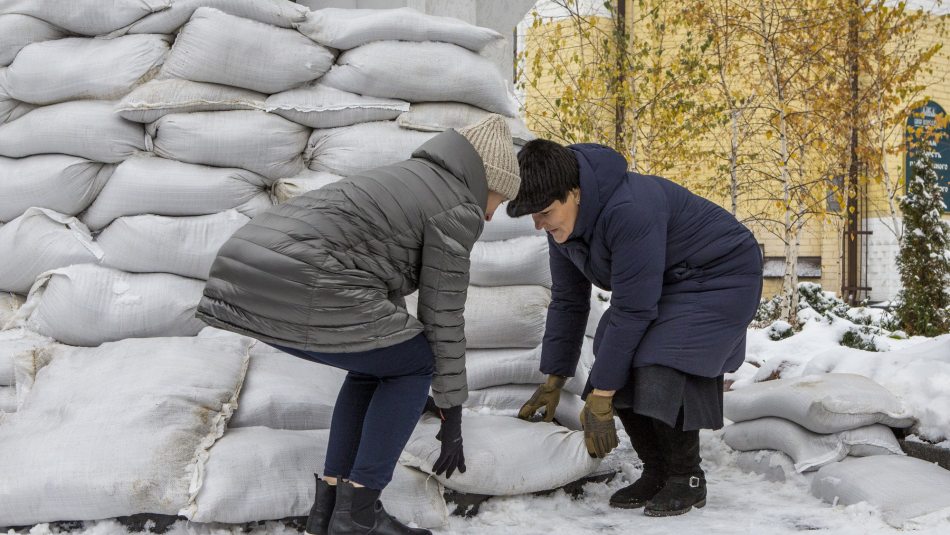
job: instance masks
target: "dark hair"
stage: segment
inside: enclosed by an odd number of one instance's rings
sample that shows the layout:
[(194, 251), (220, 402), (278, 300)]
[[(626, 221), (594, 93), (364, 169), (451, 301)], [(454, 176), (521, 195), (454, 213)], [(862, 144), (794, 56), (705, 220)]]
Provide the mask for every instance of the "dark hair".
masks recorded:
[(519, 191), (515, 199), (509, 202), (506, 212), (511, 217), (519, 217), (523, 215), (540, 212), (555, 201), (566, 202), (569, 192), (579, 187), (579, 172), (577, 160), (572, 150), (552, 141), (537, 138), (525, 144), (518, 154), (521, 182)]

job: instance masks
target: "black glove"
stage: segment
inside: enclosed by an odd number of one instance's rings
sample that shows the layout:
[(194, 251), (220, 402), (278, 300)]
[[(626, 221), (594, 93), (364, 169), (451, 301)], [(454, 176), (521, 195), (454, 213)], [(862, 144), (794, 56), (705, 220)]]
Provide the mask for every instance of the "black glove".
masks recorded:
[(457, 468), (461, 474), (466, 472), (461, 428), (462, 418), (462, 406), (456, 406), (446, 409), (437, 408), (441, 418), (441, 428), (436, 438), (442, 442), (441, 453), (433, 468), (436, 475), (446, 474), (445, 478), (450, 478)]

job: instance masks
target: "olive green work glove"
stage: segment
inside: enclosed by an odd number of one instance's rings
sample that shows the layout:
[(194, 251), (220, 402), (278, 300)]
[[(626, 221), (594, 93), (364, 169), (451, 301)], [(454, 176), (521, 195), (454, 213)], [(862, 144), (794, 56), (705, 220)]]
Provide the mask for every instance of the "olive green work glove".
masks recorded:
[(519, 412), (518, 417), (524, 420), (529, 420), (539, 409), (544, 408), (545, 410), (543, 421), (548, 422), (552, 422), (555, 416), (555, 411), (560, 399), (561, 390), (566, 382), (566, 377), (552, 374), (548, 376), (546, 383), (539, 386), (532, 396), (522, 407)]
[(614, 413), (612, 401), (613, 396), (599, 396), (591, 393), (587, 396), (585, 405), (580, 414), (580, 419), (584, 432), (586, 446), (591, 458), (603, 458), (619, 444), (614, 421)]

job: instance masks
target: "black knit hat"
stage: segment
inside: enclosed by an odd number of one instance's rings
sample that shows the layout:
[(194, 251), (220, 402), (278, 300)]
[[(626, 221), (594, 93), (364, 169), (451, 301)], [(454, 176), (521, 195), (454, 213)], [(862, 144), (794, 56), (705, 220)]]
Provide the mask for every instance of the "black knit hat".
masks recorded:
[(509, 203), (506, 210), (510, 218), (540, 212), (555, 201), (566, 201), (569, 193), (573, 190), (579, 188), (579, 172), (577, 160), (573, 151), (555, 142), (537, 138), (524, 145), (518, 155), (518, 160), (521, 178), (521, 186), (516, 198)]

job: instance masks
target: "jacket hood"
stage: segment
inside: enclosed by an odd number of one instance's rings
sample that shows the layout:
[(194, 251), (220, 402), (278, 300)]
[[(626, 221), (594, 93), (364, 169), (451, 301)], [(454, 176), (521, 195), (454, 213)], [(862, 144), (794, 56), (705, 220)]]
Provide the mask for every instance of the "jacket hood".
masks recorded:
[(574, 153), (578, 162), (581, 196), (581, 200), (577, 220), (569, 239), (580, 239), (589, 242), (596, 222), (606, 203), (627, 175), (627, 162), (621, 154), (606, 146), (598, 144), (576, 144), (568, 146)]
[(474, 195), (483, 212), (487, 211), (487, 203), (488, 191), (486, 173), (483, 162), (471, 143), (456, 131), (449, 129), (435, 136), (414, 151), (411, 157), (426, 159), (442, 167), (461, 180)]

